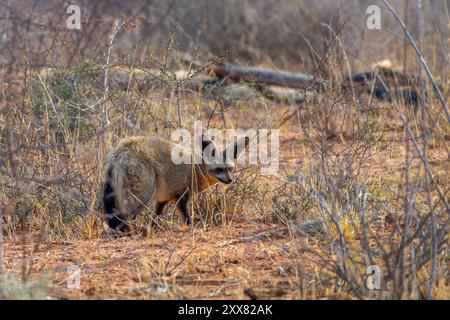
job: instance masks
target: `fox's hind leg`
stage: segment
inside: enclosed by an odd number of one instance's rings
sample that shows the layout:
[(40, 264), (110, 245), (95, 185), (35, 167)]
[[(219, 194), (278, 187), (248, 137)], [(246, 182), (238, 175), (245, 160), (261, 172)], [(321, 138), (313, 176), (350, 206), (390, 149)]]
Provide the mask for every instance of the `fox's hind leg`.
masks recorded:
[(135, 158), (131, 155), (126, 153), (117, 157), (116, 162), (110, 164), (107, 173), (103, 199), (106, 217), (107, 222), (110, 228), (121, 233), (129, 233), (129, 222), (135, 218), (146, 206), (149, 203), (154, 191), (155, 172), (150, 168), (147, 168), (146, 164)]
[[(130, 190), (128, 204), (129, 202), (129, 210), (128, 220), (134, 220), (140, 212), (147, 209), (153, 194), (154, 190), (153, 182), (151, 180), (148, 185), (144, 187), (142, 185), (140, 189), (135, 189), (133, 194)], [(134, 188), (129, 188), (132, 189)]]

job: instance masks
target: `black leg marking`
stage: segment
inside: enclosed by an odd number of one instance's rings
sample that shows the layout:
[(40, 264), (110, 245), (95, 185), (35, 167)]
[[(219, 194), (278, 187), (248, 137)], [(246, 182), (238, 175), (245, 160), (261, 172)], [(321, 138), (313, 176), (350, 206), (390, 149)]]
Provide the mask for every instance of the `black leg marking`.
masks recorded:
[(154, 206), (155, 217), (153, 218), (152, 219), (152, 224), (151, 222), (152, 227), (155, 227), (156, 223), (155, 219), (160, 219), (156, 216), (160, 216), (162, 214), (165, 207), (168, 202), (169, 201), (164, 201), (166, 202), (157, 202)]
[(160, 215), (162, 214), (165, 207), (168, 202), (169, 201), (164, 201), (166, 202), (160, 202), (156, 203), (155, 208), (155, 214), (159, 216)]
[(182, 195), (181, 195), (178, 200), (177, 207), (183, 215), (186, 225), (190, 225), (191, 223), (191, 219), (190, 214), (188, 208), (188, 206), (189, 196), (186, 194)]

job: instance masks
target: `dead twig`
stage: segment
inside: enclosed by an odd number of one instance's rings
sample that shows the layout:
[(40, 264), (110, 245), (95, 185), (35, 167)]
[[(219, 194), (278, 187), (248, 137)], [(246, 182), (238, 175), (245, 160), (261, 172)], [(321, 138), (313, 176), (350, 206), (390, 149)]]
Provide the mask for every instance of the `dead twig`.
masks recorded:
[[(124, 261), (128, 261), (138, 256), (138, 254), (133, 252), (130, 252), (126, 254), (119, 257), (113, 258), (107, 261), (102, 263), (88, 264), (82, 264), (80, 265), (80, 269), (89, 270), (94, 270), (103, 269), (103, 268), (118, 264)], [(56, 273), (59, 272), (66, 272), (67, 270), (67, 266), (59, 266), (52, 269), (50, 270)]]
[(260, 232), (249, 236), (245, 236), (227, 240), (218, 245), (218, 247), (222, 247), (238, 243), (245, 242), (257, 242), (259, 241), (268, 239), (269, 236), (278, 236), (278, 237), (282, 235), (287, 231), (288, 231), (288, 227), (280, 227), (278, 228), (271, 228)]

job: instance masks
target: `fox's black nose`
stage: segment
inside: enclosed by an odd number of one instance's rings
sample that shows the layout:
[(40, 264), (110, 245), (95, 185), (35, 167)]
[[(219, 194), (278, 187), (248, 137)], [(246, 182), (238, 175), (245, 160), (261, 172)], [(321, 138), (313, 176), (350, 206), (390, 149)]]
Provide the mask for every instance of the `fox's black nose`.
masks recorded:
[(232, 183), (233, 180), (231, 179), (218, 179), (225, 184), (229, 184)]

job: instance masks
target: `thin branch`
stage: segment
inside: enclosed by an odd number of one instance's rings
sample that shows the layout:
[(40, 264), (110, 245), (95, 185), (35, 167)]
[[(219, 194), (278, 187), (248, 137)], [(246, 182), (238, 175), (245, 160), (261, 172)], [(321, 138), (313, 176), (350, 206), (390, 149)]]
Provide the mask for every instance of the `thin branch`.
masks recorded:
[[(132, 20), (135, 18), (133, 17), (128, 19), (123, 22), (118, 26), (116, 26), (114, 31), (111, 36), (109, 41), (108, 48), (107, 56), (105, 64), (104, 89), (104, 94), (101, 100), (103, 102), (105, 102), (107, 99), (109, 91), (108, 81), (109, 73), (109, 67), (112, 49), (118, 33), (123, 27), (124, 26)], [(103, 103), (102, 109), (102, 113), (103, 117), (102, 122), (103, 126), (105, 127), (109, 126), (109, 122), (107, 108), (107, 104)]]

